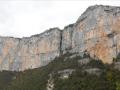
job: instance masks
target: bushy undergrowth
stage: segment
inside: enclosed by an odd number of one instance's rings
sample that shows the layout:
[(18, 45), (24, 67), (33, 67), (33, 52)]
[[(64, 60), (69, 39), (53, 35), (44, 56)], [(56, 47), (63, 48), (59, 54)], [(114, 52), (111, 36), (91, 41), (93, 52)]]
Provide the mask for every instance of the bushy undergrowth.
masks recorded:
[[(73, 58), (68, 58), (73, 54), (68, 53), (66, 54), (59, 57), (55, 58), (55, 60), (50, 63), (46, 66), (39, 68), (31, 70), (27, 70), (23, 72), (7, 72), (9, 71), (0, 72), (0, 90), (46, 90), (46, 86), (48, 78), (50, 73), (55, 73), (53, 74), (54, 84), (54, 90), (120, 90), (120, 71), (114, 69), (112, 65), (104, 65), (101, 61), (97, 60), (91, 60), (87, 65), (83, 65), (85, 69), (86, 68), (97, 68), (101, 69), (101, 75), (89, 74), (87, 72), (83, 72), (83, 68), (78, 65), (78, 60), (80, 60), (82, 58), (89, 58), (86, 56), (83, 57), (77, 56)], [(59, 74), (57, 72), (65, 69), (75, 69), (75, 71), (70, 75), (68, 79), (63, 79), (59, 78)], [(91, 57), (90, 59), (92, 59)]]

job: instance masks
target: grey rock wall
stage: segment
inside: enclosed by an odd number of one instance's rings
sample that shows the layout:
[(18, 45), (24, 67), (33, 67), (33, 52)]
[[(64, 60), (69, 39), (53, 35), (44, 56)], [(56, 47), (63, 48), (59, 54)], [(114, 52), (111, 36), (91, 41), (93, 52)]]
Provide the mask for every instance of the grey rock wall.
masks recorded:
[(64, 54), (67, 52), (73, 53), (77, 53), (78, 55), (82, 55), (86, 53), (90, 54), (91, 57), (96, 58), (101, 60), (105, 63), (112, 63), (114, 57), (115, 58), (120, 52), (120, 7), (109, 6), (95, 5), (96, 6), (91, 6), (80, 16), (75, 24), (72, 24), (67, 26), (62, 30), (61, 30), (57, 28), (53, 28), (42, 33), (37, 35), (34, 35), (30, 37), (19, 38), (7, 37), (0, 37), (0, 70), (1, 70), (22, 71), (28, 69), (36, 68), (47, 65), (50, 62), (56, 57), (58, 57), (62, 54)]
[(61, 46), (61, 50), (63, 54), (64, 54), (70, 50), (72, 49), (72, 35), (74, 28), (74, 24), (69, 24), (71, 25), (66, 26), (62, 32), (62, 41), (60, 42), (62, 42)]
[(22, 38), (20, 39), (9, 37), (0, 37), (0, 70), (4, 70), (19, 71), (23, 71), (23, 70), (35, 68), (40, 67), (46, 65), (52, 60), (56, 57), (60, 55), (60, 44), (61, 30), (60, 30), (57, 28), (53, 28), (41, 34), (36, 35), (29, 37)]
[(85, 51), (89, 53), (91, 57), (100, 59), (101, 60), (105, 63), (112, 63), (114, 57), (115, 57), (119, 54), (120, 48), (119, 49), (120, 44), (118, 43), (120, 43), (119, 39), (120, 35), (120, 7), (107, 6), (97, 5), (96, 6), (92, 6), (87, 9), (79, 18), (76, 23), (75, 26), (73, 33), (72, 44), (73, 52), (83, 52)]

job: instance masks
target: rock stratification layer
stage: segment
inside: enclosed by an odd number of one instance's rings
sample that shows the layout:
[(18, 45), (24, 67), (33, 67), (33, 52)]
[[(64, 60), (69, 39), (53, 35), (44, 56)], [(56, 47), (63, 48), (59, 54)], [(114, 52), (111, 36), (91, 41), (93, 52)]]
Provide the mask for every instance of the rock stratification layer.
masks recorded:
[(28, 69), (30, 69), (40, 67), (46, 65), (52, 60), (56, 57), (58, 57), (62, 54), (66, 53), (67, 52), (74, 53), (78, 53), (81, 55), (87, 52), (91, 57), (96, 58), (101, 60), (105, 63), (112, 63), (113, 59), (119, 55), (120, 51), (120, 7), (106, 6), (99, 5), (95, 5), (88, 8), (79, 18), (75, 24), (72, 24), (67, 26), (62, 30), (55, 28), (48, 30), (43, 33), (29, 37), (20, 38), (6, 37), (0, 37), (0, 70), (1, 70), (22, 71)]

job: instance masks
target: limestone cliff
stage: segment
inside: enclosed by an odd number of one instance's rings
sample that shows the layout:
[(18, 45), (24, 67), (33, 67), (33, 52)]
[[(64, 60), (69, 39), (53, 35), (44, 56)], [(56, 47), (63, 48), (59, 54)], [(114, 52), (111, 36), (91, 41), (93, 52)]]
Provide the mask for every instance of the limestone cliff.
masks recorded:
[(61, 31), (57, 28), (53, 28), (41, 34), (36, 35), (29, 37), (21, 38), (4, 37), (0, 37), (0, 69), (2, 70), (6, 70), (19, 71), (27, 69), (35, 68), (43, 66), (47, 64), (56, 57), (60, 55), (60, 47)]
[(61, 30), (57, 28), (53, 28), (44, 32), (40, 34), (29, 37), (18, 38), (8, 37), (0, 37), (0, 70), (1, 70), (22, 71), (28, 69), (30, 69), (40, 67), (46, 65), (52, 60), (56, 57), (58, 57), (62, 54), (67, 53), (65, 52), (78, 53), (81, 55), (85, 53), (89, 53), (91, 57), (96, 58), (101, 60), (105, 63), (112, 63), (114, 57), (116, 57), (120, 52), (120, 7), (108, 6), (96, 5), (90, 7), (80, 16), (75, 24), (72, 24), (67, 26), (62, 30)]
[(73, 31), (72, 48), (76, 51), (87, 51), (92, 57), (97, 58), (101, 60), (105, 63), (112, 63), (113, 58), (117, 56), (119, 54), (120, 50), (120, 7), (106, 6), (99, 5), (101, 6), (95, 5), (97, 6), (92, 6), (87, 9), (79, 18), (76, 23), (74, 27), (75, 27)]
[(62, 32), (62, 37), (61, 44), (62, 42), (61, 46), (61, 50), (63, 54), (64, 54), (70, 50), (72, 49), (72, 35), (74, 28), (74, 24), (69, 24), (71, 25), (66, 26)]

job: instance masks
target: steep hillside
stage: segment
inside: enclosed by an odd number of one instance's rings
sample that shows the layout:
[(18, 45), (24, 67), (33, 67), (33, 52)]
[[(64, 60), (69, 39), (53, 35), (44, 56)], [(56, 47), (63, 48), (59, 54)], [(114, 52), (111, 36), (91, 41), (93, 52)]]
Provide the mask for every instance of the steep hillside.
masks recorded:
[(22, 72), (14, 72), (8, 71), (0, 72), (0, 90), (120, 90), (120, 70), (119, 72), (120, 65), (119, 63), (119, 68), (118, 67), (116, 63), (120, 62), (118, 57), (115, 59), (113, 64), (109, 65), (108, 64), (104, 64), (99, 60), (95, 60), (89, 57), (89, 55), (85, 55), (85, 53), (83, 57), (78, 56), (80, 55), (78, 54), (73, 54), (67, 53), (63, 55), (62, 55), (54, 60), (46, 66), (39, 68), (30, 70), (26, 70)]

